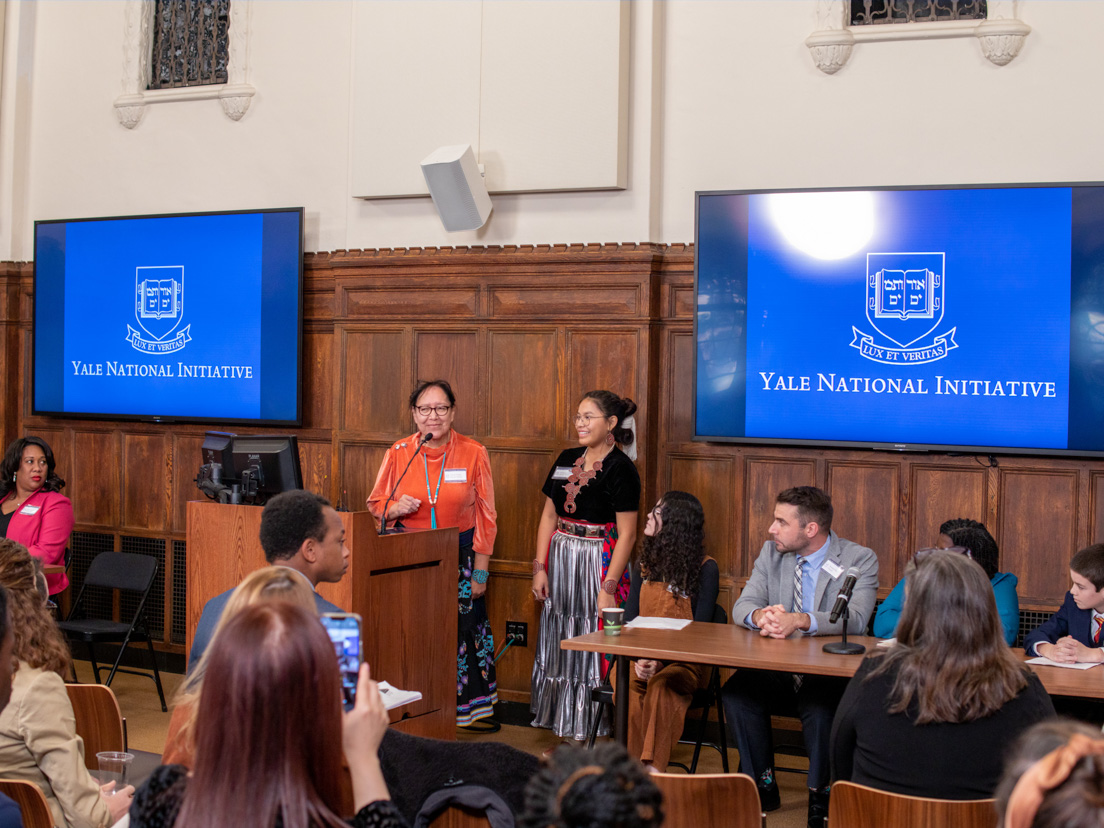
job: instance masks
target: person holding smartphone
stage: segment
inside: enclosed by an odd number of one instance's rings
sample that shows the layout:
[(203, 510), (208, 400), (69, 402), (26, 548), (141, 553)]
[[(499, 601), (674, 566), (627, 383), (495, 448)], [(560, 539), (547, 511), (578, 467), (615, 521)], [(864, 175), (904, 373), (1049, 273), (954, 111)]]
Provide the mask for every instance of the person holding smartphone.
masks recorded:
[[(136, 794), (130, 812), (131, 828), (193, 828), (221, 825), (243, 828), (339, 828), (399, 828), (407, 824), (390, 800), (377, 752), (390, 720), (367, 664), (360, 667), (355, 705), (349, 713), (342, 714), (339, 669), (330, 637), (311, 611), (283, 600), (250, 606), (231, 618), (211, 645), (197, 720), (194, 770), (175, 764), (157, 768)], [(343, 754), (348, 764), (355, 816), (349, 824), (344, 819)]]

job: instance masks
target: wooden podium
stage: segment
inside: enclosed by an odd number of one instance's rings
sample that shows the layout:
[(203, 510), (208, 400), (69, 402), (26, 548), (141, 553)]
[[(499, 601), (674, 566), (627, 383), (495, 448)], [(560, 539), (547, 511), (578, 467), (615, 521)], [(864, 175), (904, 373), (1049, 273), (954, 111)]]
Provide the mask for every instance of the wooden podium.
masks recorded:
[[(391, 710), (391, 725), (418, 736), (454, 739), (456, 702), (458, 530), (454, 528), (378, 536), (374, 517), (367, 511), (341, 513), (351, 557), (348, 570), (340, 583), (319, 585), (317, 592), (337, 606), (363, 616), (363, 649), (374, 679), (386, 680), (397, 688), (421, 691), (422, 700)], [(206, 601), (237, 585), (246, 574), (267, 565), (258, 537), (262, 507), (193, 501), (187, 503), (187, 549), (186, 644), (190, 653), (194, 632)]]

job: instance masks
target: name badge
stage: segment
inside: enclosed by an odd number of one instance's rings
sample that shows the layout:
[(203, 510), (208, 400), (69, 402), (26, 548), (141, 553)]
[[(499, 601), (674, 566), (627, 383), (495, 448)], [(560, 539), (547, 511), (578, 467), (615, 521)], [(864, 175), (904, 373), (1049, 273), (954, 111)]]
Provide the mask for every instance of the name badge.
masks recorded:
[(552, 479), (557, 480), (566, 480), (570, 477), (571, 471), (571, 467), (556, 467), (552, 474)]
[(451, 469), (447, 468), (444, 471), (444, 482), (449, 483), (462, 483), (467, 482), (467, 472), (466, 468), (455, 468)]
[(33, 515), (37, 513), (41, 507), (38, 505), (26, 505), (20, 510), (20, 514), (25, 515)]
[(825, 561), (821, 568), (828, 573), (832, 579), (838, 578), (843, 572), (843, 568), (833, 561)]

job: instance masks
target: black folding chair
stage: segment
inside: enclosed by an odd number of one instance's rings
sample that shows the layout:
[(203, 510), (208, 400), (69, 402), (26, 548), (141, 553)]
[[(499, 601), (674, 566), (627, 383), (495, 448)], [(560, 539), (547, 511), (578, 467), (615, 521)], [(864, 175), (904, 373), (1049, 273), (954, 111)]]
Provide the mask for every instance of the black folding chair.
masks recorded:
[[(156, 558), (146, 555), (116, 552), (102, 552), (93, 559), (68, 619), (58, 626), (72, 638), (86, 643), (97, 683), (101, 683), (100, 669), (95, 656), (95, 643), (119, 643), (120, 647), (105, 684), (110, 686), (116, 673), (123, 672), (152, 678), (156, 684), (163, 712), (168, 711), (150, 635), (145, 620), (145, 606), (148, 595), (153, 585), (158, 566)], [(129, 621), (117, 621), (84, 617), (84, 600), (90, 589), (92, 594), (110, 594), (114, 590), (138, 596), (135, 612)], [(132, 639), (146, 641), (152, 664), (152, 673), (123, 668), (119, 666), (128, 645)]]

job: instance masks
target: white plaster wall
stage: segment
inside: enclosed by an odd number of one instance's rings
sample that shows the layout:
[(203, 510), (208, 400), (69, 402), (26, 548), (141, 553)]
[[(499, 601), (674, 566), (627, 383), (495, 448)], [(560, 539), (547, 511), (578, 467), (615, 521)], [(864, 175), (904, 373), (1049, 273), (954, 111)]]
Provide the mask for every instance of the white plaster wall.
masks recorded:
[(1104, 2), (1022, 0), (1019, 17), (1033, 28), (1018, 58), (1001, 68), (984, 59), (976, 39), (856, 45), (848, 63), (833, 77), (815, 68), (802, 41), (817, 27), (813, 2), (675, 2), (667, 4), (666, 110), (661, 241), (692, 240), (694, 190), (715, 189), (1104, 180), (1104, 111), (1095, 104), (1104, 82), (1104, 52), (1095, 44), (1104, 28)]
[(0, 260), (30, 260), (33, 219), (297, 205), (307, 208), (307, 250), (444, 245), (604, 242), (685, 242), (693, 240), (693, 193), (696, 189), (1104, 179), (1101, 139), (1104, 117), (1098, 105), (1104, 58), (1096, 42), (1104, 24), (1102, 0), (1022, 0), (1019, 16), (1033, 28), (1020, 56), (1005, 68), (988, 63), (973, 40), (861, 44), (838, 75), (826, 76), (814, 67), (803, 41), (816, 26), (814, 0), (709, 0), (698, 2), (636, 0), (632, 5), (628, 189), (621, 191), (500, 195), (488, 226), (471, 233), (445, 234), (428, 197), (361, 202), (350, 195), (352, 22), (357, 0), (261, 0), (253, 9), (249, 80), (258, 91), (242, 121), (229, 121), (215, 100), (151, 106), (133, 131), (119, 125), (111, 104), (121, 90), (123, 21), (122, 0), (8, 0), (0, 91)]

